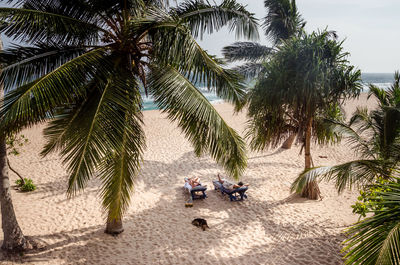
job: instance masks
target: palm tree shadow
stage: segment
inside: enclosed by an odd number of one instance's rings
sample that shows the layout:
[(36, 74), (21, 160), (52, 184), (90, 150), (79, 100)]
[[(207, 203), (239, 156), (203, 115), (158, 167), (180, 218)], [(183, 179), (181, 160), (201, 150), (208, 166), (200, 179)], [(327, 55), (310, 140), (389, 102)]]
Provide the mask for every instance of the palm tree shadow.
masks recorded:
[(248, 160), (250, 160), (254, 159), (267, 157), (277, 155), (288, 150), (289, 149), (279, 148), (273, 152), (268, 154), (264, 154), (256, 156), (249, 157)]
[[(44, 231), (34, 238), (48, 245), (45, 251), (34, 253), (29, 253), (22, 257), (0, 257), (14, 263), (35, 263), (100, 264), (118, 263), (125, 264), (254, 264), (268, 260), (275, 265), (274, 261), (286, 261), (286, 263), (278, 262), (278, 264), (293, 264), (295, 258), (306, 258), (312, 262), (303, 264), (324, 264), (313, 260), (319, 260), (315, 244), (326, 247), (326, 260), (337, 260), (341, 257), (339, 253), (342, 236), (326, 230), (326, 236), (318, 236), (309, 231), (315, 231), (316, 225), (305, 223), (296, 224), (281, 222), (278, 209), (288, 203), (293, 203), (290, 196), (286, 199), (266, 201), (252, 196), (251, 187), (248, 192), (249, 198), (242, 202), (230, 202), (228, 198), (215, 191), (209, 181), (215, 178), (213, 171), (220, 168), (207, 157), (197, 158), (191, 151), (168, 163), (145, 159), (139, 179), (144, 190), (155, 190), (160, 198), (147, 207), (135, 209), (135, 197), (132, 198), (133, 204), (124, 220), (125, 232), (115, 238), (103, 233), (104, 223), (89, 226), (83, 224), (80, 228), (57, 232)], [(183, 187), (183, 177), (201, 174), (204, 183), (208, 184), (207, 199), (194, 201), (194, 208), (185, 208), (184, 203), (187, 197)], [(239, 248), (228, 256), (224, 255), (227, 246), (234, 244), (241, 244), (242, 234), (251, 236), (247, 239), (246, 248)], [(191, 224), (192, 219), (200, 217), (208, 219), (210, 230), (204, 232)], [(52, 195), (51, 187), (55, 183), (49, 183), (43, 194), (48, 200)], [(98, 183), (91, 183), (91, 193), (96, 191)], [(57, 192), (65, 192), (60, 185)], [(253, 234), (256, 226), (260, 232)], [(264, 238), (272, 243), (264, 244)], [(79, 218), (81, 225), (85, 216)], [(196, 249), (196, 255), (192, 254)]]
[[(102, 225), (89, 226), (56, 233), (45, 233), (38, 235), (36, 239), (47, 244), (46, 251), (29, 253), (21, 257), (4, 257), (3, 260), (15, 263), (30, 263), (35, 264), (41, 262), (76, 264), (107, 264), (111, 263), (134, 264), (254, 264), (268, 260), (268, 264), (338, 264), (341, 258), (340, 251), (343, 235), (331, 233), (327, 230), (325, 235), (313, 235), (315, 225), (306, 223), (297, 224), (281, 223), (274, 212), (274, 208), (285, 204), (284, 200), (275, 202), (249, 201), (241, 203), (232, 203), (222, 198), (216, 193), (210, 193), (209, 199), (213, 202), (200, 201), (192, 208), (176, 208), (174, 203), (181, 203), (181, 195), (176, 197), (177, 202), (163, 199), (157, 202), (153, 207), (140, 212), (130, 214), (124, 219), (125, 227), (124, 233), (116, 237), (104, 234)], [(262, 224), (260, 232), (253, 241), (247, 241), (245, 248), (238, 248), (228, 256), (224, 255), (226, 244), (241, 244), (242, 235), (251, 234), (258, 223)], [(204, 217), (209, 221), (210, 229), (204, 232), (192, 225), (191, 220), (196, 217)], [(264, 209), (264, 215), (254, 216), (250, 207)], [(257, 243), (257, 238), (268, 238), (272, 243)], [(242, 222), (245, 216), (249, 217), (248, 222)], [(197, 255), (192, 255), (194, 249)], [(179, 209), (177, 212), (170, 209)]]
[(307, 199), (307, 198), (302, 197), (298, 194), (297, 193), (293, 193), (286, 198), (282, 200), (285, 203), (291, 204), (302, 203), (311, 203), (315, 202), (315, 201)]

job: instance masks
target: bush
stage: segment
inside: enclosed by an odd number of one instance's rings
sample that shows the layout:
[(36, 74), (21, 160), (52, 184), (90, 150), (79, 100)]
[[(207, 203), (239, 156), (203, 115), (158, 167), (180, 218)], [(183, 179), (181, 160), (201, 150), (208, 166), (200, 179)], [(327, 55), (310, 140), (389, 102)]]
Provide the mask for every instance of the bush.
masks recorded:
[(21, 191), (26, 192), (32, 191), (36, 190), (36, 186), (33, 184), (33, 180), (32, 179), (24, 178), (25, 184), (22, 184), (22, 180), (20, 179), (16, 180), (15, 183), (19, 188)]
[[(22, 186), (22, 180), (21, 179), (17, 179), (15, 182), (15, 183), (18, 187)], [(26, 178), (25, 179), (26, 181)]]
[(366, 217), (366, 214), (372, 212), (376, 214), (382, 210), (382, 197), (380, 194), (391, 191), (387, 186), (389, 183), (388, 179), (378, 178), (375, 184), (365, 187), (365, 190), (360, 190), (360, 196), (356, 199), (358, 200), (355, 204), (351, 206), (353, 209), (353, 213), (358, 214), (362, 217)]

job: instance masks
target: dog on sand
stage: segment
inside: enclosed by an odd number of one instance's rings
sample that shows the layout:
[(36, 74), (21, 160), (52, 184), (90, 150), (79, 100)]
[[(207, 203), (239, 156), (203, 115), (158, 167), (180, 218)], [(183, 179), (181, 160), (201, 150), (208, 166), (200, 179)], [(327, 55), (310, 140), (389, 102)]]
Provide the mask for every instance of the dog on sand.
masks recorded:
[(206, 220), (202, 218), (197, 218), (192, 221), (192, 223), (195, 227), (196, 226), (200, 228), (204, 231), (207, 229), (205, 228), (209, 228), (209, 227)]

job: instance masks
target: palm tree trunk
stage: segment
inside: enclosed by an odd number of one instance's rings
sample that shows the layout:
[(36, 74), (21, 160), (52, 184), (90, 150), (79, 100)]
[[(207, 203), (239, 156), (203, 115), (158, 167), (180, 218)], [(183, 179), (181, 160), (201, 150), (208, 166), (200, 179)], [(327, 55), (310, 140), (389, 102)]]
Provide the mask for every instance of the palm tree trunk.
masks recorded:
[(4, 240), (2, 245), (2, 249), (12, 252), (18, 252), (26, 250), (32, 248), (31, 244), (28, 241), (24, 236), (20, 228), (16, 218), (12, 202), (10, 190), (10, 184), (8, 175), (7, 160), (7, 155), (5, 139), (4, 137), (1, 137), (0, 142), (0, 198), (1, 204), (2, 224), (2, 228), (4, 236)]
[(293, 143), (296, 138), (297, 134), (295, 133), (293, 134), (291, 134), (285, 141), (282, 145), (281, 148), (286, 149), (291, 149), (291, 147)]
[[(32, 247), (28, 240), (24, 236), (20, 228), (16, 218), (11, 197), (9, 175), (8, 177), (7, 156), (6, 141), (4, 135), (0, 135), (0, 202), (1, 206), (2, 228), (4, 236), (2, 247), (5, 251), (18, 252), (23, 251)], [(4, 90), (2, 84), (0, 86), (0, 99), (4, 98)], [(0, 39), (0, 50), (2, 50), (2, 43)]]
[[(311, 168), (312, 161), (311, 154), (311, 134), (313, 118), (311, 116), (308, 121), (307, 123), (305, 139), (305, 170), (306, 170)], [(305, 186), (302, 191), (301, 196), (310, 199), (316, 200), (320, 198), (320, 191), (318, 185), (316, 181), (312, 181)]]
[(122, 233), (124, 230), (122, 221), (122, 217), (121, 219), (114, 219), (108, 218), (107, 220), (106, 229), (104, 232), (108, 234), (116, 235)]

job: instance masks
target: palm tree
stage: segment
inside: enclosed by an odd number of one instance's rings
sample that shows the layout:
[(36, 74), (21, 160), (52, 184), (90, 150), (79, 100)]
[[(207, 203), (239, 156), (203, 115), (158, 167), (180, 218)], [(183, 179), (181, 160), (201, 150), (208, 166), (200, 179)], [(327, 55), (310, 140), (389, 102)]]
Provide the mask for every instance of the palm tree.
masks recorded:
[[(298, 12), (295, 0), (265, 0), (264, 4), (268, 11), (263, 23), (266, 38), (270, 40), (273, 44), (273, 47), (268, 47), (255, 42), (238, 42), (223, 48), (223, 54), (228, 61), (231, 62), (243, 61), (246, 63), (233, 68), (247, 78), (255, 78), (259, 73), (263, 72), (264, 67), (263, 63), (274, 51), (274, 47), (290, 37), (301, 33), (304, 28), (306, 23)], [(296, 132), (288, 137), (286, 141), (282, 144), (282, 148), (290, 149), (296, 138)]]
[[(30, 248), (30, 242), (25, 238), (19, 225), (16, 218), (12, 201), (10, 189), (10, 183), (8, 174), (6, 137), (3, 133), (0, 136), (0, 194), (1, 212), (2, 218), (3, 240), (2, 249), (9, 251), (21, 251)], [(4, 95), (3, 87), (0, 87), (0, 99), (2, 99)], [(0, 51), (4, 48), (1, 40), (0, 39)]]
[(236, 70), (247, 78), (255, 78), (263, 69), (263, 63), (274, 51), (274, 47), (290, 37), (300, 33), (303, 29), (306, 23), (298, 12), (295, 0), (265, 0), (264, 4), (267, 10), (267, 14), (264, 19), (262, 24), (266, 38), (270, 40), (273, 44), (273, 47), (268, 47), (255, 42), (236, 42), (229, 46), (223, 47), (223, 56), (230, 62), (243, 61), (247, 63), (233, 68)]
[(257, 22), (253, 15), (234, 0), (225, 0), (219, 5), (211, 5), (201, 0), (187, 0), (175, 7), (170, 7), (162, 0), (79, 0), (75, 1), (59, 0), (20, 0), (18, 8), (0, 8), (0, 17), (4, 23), (1, 32), (14, 39), (27, 43), (27, 46), (14, 46), (2, 53), (0, 59), (5, 67), (2, 75), (7, 93), (0, 113), (1, 129), (11, 132), (42, 122), (51, 120), (44, 132), (47, 142), (42, 154), (59, 151), (69, 172), (68, 193), (70, 197), (83, 188), (96, 171), (101, 183), (102, 206), (107, 215), (106, 233), (119, 233), (123, 231), (122, 218), (128, 207), (135, 177), (139, 172), (145, 145), (145, 137), (143, 129), (141, 86), (146, 94), (151, 94), (160, 108), (177, 123), (192, 144), (197, 155), (208, 153), (232, 176), (238, 178), (246, 168), (245, 144), (239, 135), (227, 124), (194, 84), (203, 81), (220, 97), (240, 108), (245, 94), (241, 79), (235, 72), (223, 68), (220, 61), (201, 49), (195, 39), (226, 25), (236, 29), (237, 36), (257, 38)]
[[(263, 150), (269, 147), (276, 147), (290, 135), (297, 134), (304, 147), (305, 155), (305, 171), (311, 167), (312, 161), (310, 148), (312, 140), (317, 141), (321, 144), (339, 140), (338, 135), (331, 131), (324, 128), (321, 123), (322, 118), (328, 116), (336, 116), (340, 114), (340, 104), (344, 99), (357, 95), (360, 90), (360, 71), (356, 71), (346, 60), (347, 53), (342, 52), (342, 43), (333, 38), (330, 32), (325, 31), (320, 33), (304, 34), (293, 37), (285, 41), (277, 48), (277, 52), (265, 64), (265, 73), (259, 76), (256, 86), (249, 91), (248, 112), (249, 117), (247, 135), (251, 139), (250, 146), (253, 150)], [(316, 200), (319, 196), (319, 189), (316, 182), (308, 182), (301, 191), (302, 196)]]
[(338, 165), (312, 168), (300, 175), (292, 185), (292, 191), (300, 191), (308, 183), (320, 180), (334, 181), (338, 192), (341, 192), (347, 188), (351, 189), (355, 185), (362, 187), (373, 183), (379, 178), (388, 179), (399, 169), (400, 155), (400, 75), (398, 71), (395, 74), (395, 80), (391, 87), (387, 90), (377, 87), (373, 85), (369, 85), (369, 97), (373, 96), (377, 99), (379, 104), (377, 109), (369, 112), (366, 108), (358, 108), (350, 120), (349, 124), (344, 123), (331, 120), (329, 123), (337, 133), (347, 137), (349, 143), (357, 153), (361, 156), (359, 159), (351, 161)]
[(381, 192), (377, 192), (374, 196), (369, 199), (376, 200), (376, 204), (380, 211), (370, 211), (371, 216), (353, 225), (347, 232), (350, 237), (345, 243), (344, 252), (347, 252), (345, 258), (345, 264), (353, 265), (358, 265), (362, 264), (373, 265), (377, 264), (394, 265), (400, 264), (400, 186), (400, 179), (394, 179), (386, 184), (380, 184), (376, 187), (383, 189)]

